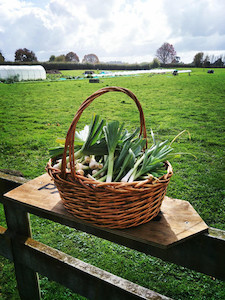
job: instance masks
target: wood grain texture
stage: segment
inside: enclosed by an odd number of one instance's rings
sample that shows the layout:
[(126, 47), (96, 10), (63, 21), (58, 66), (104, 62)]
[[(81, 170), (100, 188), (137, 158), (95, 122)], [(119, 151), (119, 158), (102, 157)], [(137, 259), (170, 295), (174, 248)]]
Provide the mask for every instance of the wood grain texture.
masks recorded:
[[(145, 224), (133, 228), (118, 230), (109, 230), (117, 235), (129, 237), (138, 241), (144, 241), (149, 244), (164, 248), (175, 244), (193, 236), (207, 231), (208, 227), (191, 205), (189, 202), (177, 199), (172, 199), (166, 196), (161, 206), (162, 218), (158, 221), (151, 221)], [(60, 217), (72, 219), (76, 222), (85, 224), (86, 222), (70, 215), (65, 209), (63, 205), (58, 192), (53, 183), (47, 174), (45, 174), (28, 182), (5, 194), (6, 197), (18, 202), (23, 205), (28, 206), (47, 213), (54, 214)]]

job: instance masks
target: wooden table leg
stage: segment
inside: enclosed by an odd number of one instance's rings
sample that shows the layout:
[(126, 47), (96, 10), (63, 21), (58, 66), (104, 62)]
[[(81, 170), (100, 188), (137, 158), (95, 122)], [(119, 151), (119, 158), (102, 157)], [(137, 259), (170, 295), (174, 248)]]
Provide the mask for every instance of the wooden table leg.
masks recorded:
[[(10, 232), (11, 238), (11, 245), (14, 265), (17, 282), (19, 294), (22, 300), (29, 300), (27, 299), (37, 300), (41, 299), (40, 292), (38, 275), (35, 271), (21, 264), (18, 258), (18, 243), (20, 243), (22, 237), (23, 242), (29, 237), (31, 237), (31, 231), (29, 217), (28, 213), (26, 212), (20, 207), (16, 204), (7, 202), (4, 206), (6, 218), (7, 225)], [(29, 260), (29, 257), (26, 258)]]

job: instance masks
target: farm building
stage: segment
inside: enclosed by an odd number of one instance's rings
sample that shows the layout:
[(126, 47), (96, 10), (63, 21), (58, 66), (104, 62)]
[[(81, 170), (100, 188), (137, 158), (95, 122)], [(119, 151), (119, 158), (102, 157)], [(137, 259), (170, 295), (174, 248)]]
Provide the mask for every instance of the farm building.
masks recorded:
[(42, 80), (46, 79), (46, 72), (45, 70), (41, 65), (29, 66), (24, 65), (18, 66), (0, 65), (0, 80), (5, 80), (11, 78), (15, 76), (18, 76), (18, 80), (20, 81), (25, 80)]

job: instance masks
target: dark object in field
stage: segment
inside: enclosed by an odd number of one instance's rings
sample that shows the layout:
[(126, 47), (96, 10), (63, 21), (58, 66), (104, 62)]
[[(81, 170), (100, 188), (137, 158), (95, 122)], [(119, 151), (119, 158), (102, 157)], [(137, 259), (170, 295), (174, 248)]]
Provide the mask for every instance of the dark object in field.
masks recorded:
[(209, 73), (213, 74), (214, 72), (214, 70), (208, 70), (207, 73)]
[(86, 75), (90, 75), (94, 74), (94, 71), (86, 71), (82, 74)]
[(58, 70), (46, 70), (46, 73), (49, 74), (63, 74)]
[(174, 70), (173, 73), (174, 76), (178, 75), (178, 70)]
[(89, 83), (99, 83), (101, 81), (98, 79), (89, 79)]

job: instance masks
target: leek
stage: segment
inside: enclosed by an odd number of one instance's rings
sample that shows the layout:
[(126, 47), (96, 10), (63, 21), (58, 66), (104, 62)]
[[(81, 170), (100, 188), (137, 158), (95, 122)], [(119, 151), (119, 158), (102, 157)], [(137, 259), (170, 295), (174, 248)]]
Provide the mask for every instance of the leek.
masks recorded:
[(106, 182), (111, 182), (113, 177), (114, 156), (115, 151), (123, 129), (123, 125), (122, 124), (120, 128), (119, 126), (119, 122), (118, 121), (114, 121), (107, 124), (107, 125), (103, 127), (103, 130), (105, 135), (105, 139), (107, 144), (108, 150), (108, 155), (109, 159), (108, 164), (108, 170), (106, 180)]

